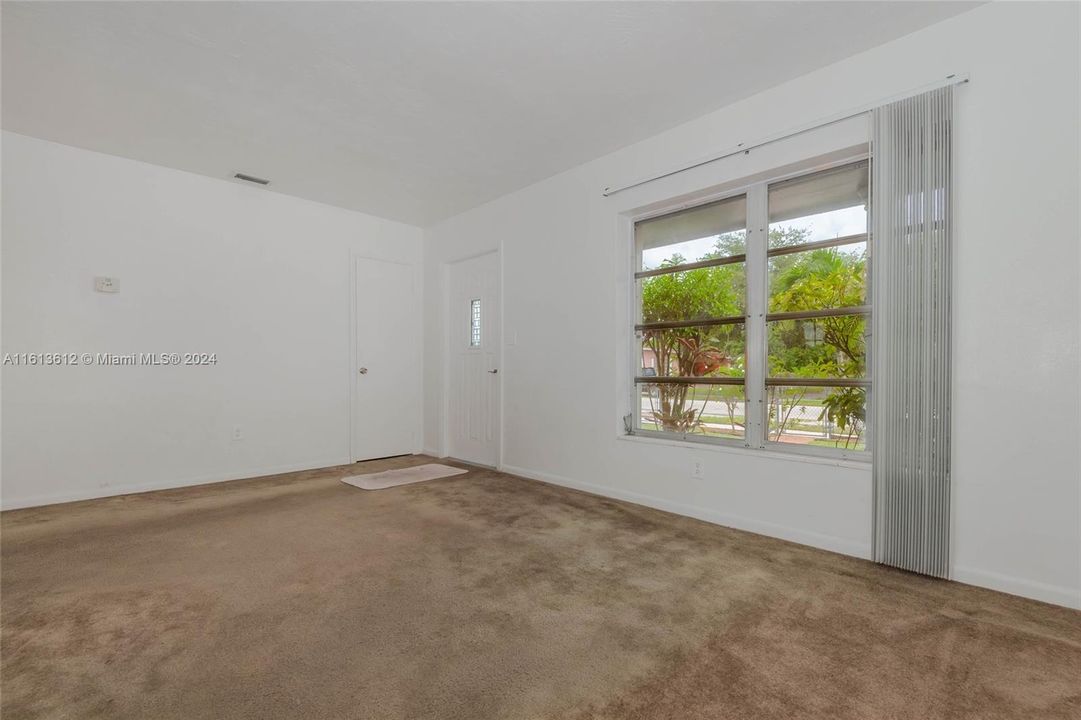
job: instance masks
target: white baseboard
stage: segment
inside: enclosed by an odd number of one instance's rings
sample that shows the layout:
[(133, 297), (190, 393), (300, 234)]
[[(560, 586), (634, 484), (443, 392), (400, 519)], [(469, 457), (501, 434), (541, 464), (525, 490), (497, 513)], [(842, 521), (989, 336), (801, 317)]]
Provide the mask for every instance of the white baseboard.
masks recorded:
[(1081, 610), (1081, 591), (1073, 589), (971, 568), (954, 566), (951, 579), (958, 582), (1054, 604)]
[[(748, 531), (868, 560), (872, 557), (870, 546), (818, 533), (792, 528), (754, 519), (746, 518), (607, 486), (577, 481), (563, 477), (519, 467), (508, 465), (501, 469), (507, 473), (671, 512), (728, 527)], [(964, 567), (954, 567), (952, 580), (962, 583), (1081, 610), (1081, 594), (1077, 590)]]
[(0, 510), (10, 510), (146, 492), (187, 487), (301, 471), (319, 469), (341, 465), (348, 465), (351, 461), (347, 458), (334, 458), (334, 459), (252, 469), (192, 478), (126, 485), (91, 488), (11, 499), (4, 497), (0, 489)]
[(501, 470), (505, 472), (606, 497), (617, 499), (698, 519), (715, 524), (777, 538), (864, 559), (871, 559), (871, 549), (869, 545), (819, 533), (788, 527), (773, 523), (719, 512), (713, 510), (607, 486), (577, 481), (567, 478), (506, 464)]

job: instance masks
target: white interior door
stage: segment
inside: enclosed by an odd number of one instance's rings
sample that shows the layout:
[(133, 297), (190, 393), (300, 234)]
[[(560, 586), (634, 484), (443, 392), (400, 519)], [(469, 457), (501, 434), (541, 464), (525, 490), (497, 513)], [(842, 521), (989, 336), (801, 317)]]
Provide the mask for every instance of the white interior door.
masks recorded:
[(416, 452), (420, 410), (419, 305), (416, 298), (414, 270), (410, 265), (360, 258), (355, 258), (355, 309), (354, 392), (352, 434), (352, 454), (355, 461)]
[(499, 265), (497, 252), (450, 264), (448, 270), (448, 374), (447, 453), (453, 457), (475, 463), (491, 466), (499, 465), (500, 395), (500, 328)]

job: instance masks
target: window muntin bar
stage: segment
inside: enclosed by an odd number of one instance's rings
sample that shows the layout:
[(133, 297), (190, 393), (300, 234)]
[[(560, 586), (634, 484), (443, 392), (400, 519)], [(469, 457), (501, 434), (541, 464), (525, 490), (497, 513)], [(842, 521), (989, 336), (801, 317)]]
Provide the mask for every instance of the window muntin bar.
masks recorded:
[(644, 323), (635, 324), (635, 330), (640, 332), (666, 329), (700, 327), (706, 327), (722, 325), (742, 324), (746, 322), (746, 317), (742, 315), (737, 316), (732, 316), (697, 320), (681, 321), (668, 321)]
[(872, 385), (870, 379), (840, 378), (817, 378), (795, 377), (766, 377), (765, 386), (776, 386), (780, 385), (787, 386), (828, 387), (859, 387), (868, 388)]
[(692, 263), (667, 265), (648, 270), (639, 271), (635, 273), (635, 278), (638, 279), (678, 273), (698, 269), (715, 267), (732, 264), (745, 262), (746, 258), (745, 254), (738, 254), (715, 258)]
[(867, 241), (868, 233), (865, 232), (821, 241), (809, 242), (777, 247), (767, 250), (767, 257), (775, 257), (812, 250), (823, 249), (845, 246), (851, 244), (864, 243)]
[(868, 315), (872, 312), (870, 306), (865, 305), (848, 307), (801, 311), (769, 313), (764, 318), (768, 321), (809, 319), (853, 315)]
[(646, 376), (638, 376), (633, 379), (636, 384), (688, 384), (721, 385), (744, 386), (744, 377), (713, 376), (707, 377), (693, 377), (671, 376), (662, 377)]

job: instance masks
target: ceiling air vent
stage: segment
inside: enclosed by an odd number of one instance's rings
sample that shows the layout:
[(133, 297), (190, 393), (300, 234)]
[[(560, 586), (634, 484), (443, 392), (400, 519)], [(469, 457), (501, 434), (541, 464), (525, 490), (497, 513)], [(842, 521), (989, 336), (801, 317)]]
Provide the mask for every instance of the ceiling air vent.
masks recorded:
[(243, 180), (261, 185), (268, 185), (270, 181), (266, 179), (264, 179), (249, 175), (241, 173), (237, 173), (233, 176), (237, 179)]

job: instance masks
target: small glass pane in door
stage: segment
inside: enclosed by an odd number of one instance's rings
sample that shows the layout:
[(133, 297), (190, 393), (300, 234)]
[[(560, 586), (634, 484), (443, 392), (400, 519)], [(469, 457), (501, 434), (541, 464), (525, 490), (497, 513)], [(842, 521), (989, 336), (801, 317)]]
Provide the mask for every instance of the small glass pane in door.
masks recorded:
[(480, 299), (472, 299), (470, 307), (470, 347), (480, 347), (481, 343), (481, 303)]

